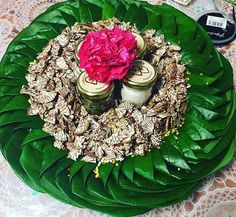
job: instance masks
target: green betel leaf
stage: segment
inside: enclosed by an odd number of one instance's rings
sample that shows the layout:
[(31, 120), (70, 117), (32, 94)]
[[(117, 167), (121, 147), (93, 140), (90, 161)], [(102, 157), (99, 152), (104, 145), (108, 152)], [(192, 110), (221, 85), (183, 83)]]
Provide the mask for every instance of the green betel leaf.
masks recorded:
[(95, 164), (90, 164), (88, 163), (84, 165), (81, 169), (81, 174), (83, 181), (84, 185), (86, 185), (87, 180), (91, 174), (91, 172), (92, 174), (96, 166)]
[(55, 164), (56, 162), (62, 158), (66, 157), (68, 153), (68, 151), (59, 150), (52, 146), (52, 142), (51, 140), (47, 140), (47, 144), (48, 143), (45, 147), (44, 150), (42, 163), (40, 171), (41, 171), (41, 175), (51, 166)]
[(85, 1), (81, 1), (77, 2), (79, 3), (79, 8), (80, 22), (84, 23), (88, 22), (92, 22), (93, 21), (92, 16), (92, 12), (91, 12), (89, 7), (88, 6)]
[(17, 87), (5, 86), (1, 86), (0, 89), (0, 97), (7, 96), (15, 96), (19, 95), (19, 93), (21, 89), (21, 87)]
[(28, 175), (32, 181), (40, 179), (39, 178), (40, 168), (41, 168), (43, 157), (42, 151), (45, 145), (44, 141), (39, 141), (41, 142), (33, 143), (28, 143), (25, 145), (20, 157), (20, 162), (25, 171)]
[(155, 169), (161, 171), (159, 172), (163, 172), (163, 173), (168, 175), (170, 174), (168, 170), (167, 166), (163, 157), (160, 152), (161, 151), (157, 149), (153, 149), (151, 152), (153, 161), (153, 164)]
[(196, 156), (191, 148), (190, 144), (188, 144), (192, 142), (184, 139), (186, 138), (183, 135), (179, 134), (176, 139), (175, 142), (175, 146), (179, 146), (183, 154), (186, 158), (188, 158), (196, 160), (198, 159), (197, 156)]
[(122, 169), (122, 163), (124, 162), (121, 162), (117, 163), (115, 167), (114, 167), (112, 171), (112, 175), (113, 175), (116, 181), (118, 181), (120, 173), (121, 167)]
[(184, 128), (189, 136), (195, 141), (205, 140), (210, 139), (214, 139), (215, 137), (215, 135), (214, 135), (206, 129), (197, 123), (192, 121), (190, 124), (190, 122), (186, 122), (184, 126)]
[(27, 115), (25, 110), (15, 110), (17, 111), (5, 112), (2, 114), (0, 114), (0, 127), (2, 127), (2, 126), (14, 123), (18, 123), (27, 122), (31, 121), (38, 120), (38, 117), (29, 116)]
[(24, 80), (17, 79), (7, 78), (3, 78), (1, 79), (0, 80), (0, 86), (5, 86), (16, 87), (20, 87), (24, 84), (25, 84)]
[(99, 183), (97, 180), (95, 177), (96, 176), (90, 176), (88, 181), (87, 184), (87, 188), (88, 194), (89, 194), (95, 197), (99, 200), (106, 201), (108, 205), (108, 206), (121, 207), (127, 207), (127, 206), (121, 203), (116, 202), (112, 197), (107, 191), (107, 189), (101, 181)]
[(111, 171), (112, 171), (115, 165), (112, 163), (108, 163), (106, 164), (102, 164), (99, 168), (99, 173), (103, 182), (104, 186), (106, 186), (108, 180), (110, 175), (111, 175)]
[(4, 104), (6, 105), (2, 107), (4, 108), (1, 108), (0, 113), (8, 111), (20, 110), (24, 110), (28, 109), (29, 105), (27, 97), (22, 95), (18, 95), (8, 101), (8, 103)]
[(44, 139), (49, 137), (49, 135), (40, 129), (34, 129), (30, 131), (26, 137), (23, 143), (24, 144), (30, 143), (31, 142), (35, 142), (33, 141)]
[(104, 2), (103, 5), (103, 10), (102, 19), (105, 20), (109, 18), (109, 17), (113, 17), (115, 15), (116, 11), (115, 7), (111, 4), (108, 2)]
[(146, 156), (136, 156), (135, 159), (135, 172), (144, 177), (150, 180), (154, 180), (154, 172), (152, 156), (151, 152), (148, 152), (144, 155)]
[(135, 159), (133, 158), (128, 158), (123, 162), (122, 167), (122, 171), (127, 178), (131, 181), (133, 181), (135, 168)]
[(72, 166), (70, 169), (70, 180), (74, 179), (73, 178), (76, 174), (86, 163), (86, 162), (81, 160), (77, 160)]
[(160, 150), (161, 153), (164, 159), (169, 163), (175, 166), (183, 169), (190, 170), (190, 168), (186, 162), (183, 156), (173, 145), (172, 141), (167, 137), (166, 137), (165, 141)]
[[(167, 206), (186, 199), (196, 188), (204, 177), (223, 167), (232, 160), (235, 150), (236, 108), (236, 95), (233, 89), (233, 71), (229, 62), (214, 48), (213, 44), (205, 30), (192, 19), (169, 5), (151, 5), (146, 2), (138, 0), (68, 0), (51, 7), (37, 18), (11, 42), (0, 64), (0, 146), (2, 154), (22, 181), (37, 191), (44, 192), (63, 202), (82, 208), (87, 208), (114, 216), (124, 217), (142, 214), (155, 207)], [(44, 122), (37, 116), (28, 116), (27, 111), (29, 106), (28, 97), (20, 93), (22, 86), (28, 83), (25, 78), (30, 62), (34, 61), (38, 55), (50, 40), (58, 36), (67, 26), (72, 26), (77, 22), (90, 22), (114, 17), (135, 24), (140, 31), (155, 29), (157, 35), (164, 34), (166, 41), (181, 46), (182, 62), (186, 64), (188, 72), (186, 76), (191, 87), (187, 92), (188, 104), (184, 125), (178, 129), (178, 133), (165, 137), (159, 149), (153, 149), (142, 156), (127, 157), (121, 162), (102, 164), (89, 163), (81, 160), (82, 156), (76, 161), (67, 158), (68, 152), (54, 148), (54, 139), (42, 130)], [(95, 173), (99, 174), (98, 179)]]

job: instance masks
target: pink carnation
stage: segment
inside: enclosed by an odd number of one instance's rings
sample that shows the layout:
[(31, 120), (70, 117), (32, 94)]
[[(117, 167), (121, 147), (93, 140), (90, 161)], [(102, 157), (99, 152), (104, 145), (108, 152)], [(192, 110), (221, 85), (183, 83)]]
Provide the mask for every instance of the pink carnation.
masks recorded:
[(80, 67), (85, 69), (90, 79), (95, 79), (95, 80), (109, 84), (112, 80), (124, 78), (137, 54), (136, 47), (137, 49), (137, 43), (135, 38), (131, 32), (123, 30), (118, 27), (116, 27), (111, 30), (106, 28), (100, 31), (90, 33), (86, 36), (84, 41), (78, 53), (80, 61)]

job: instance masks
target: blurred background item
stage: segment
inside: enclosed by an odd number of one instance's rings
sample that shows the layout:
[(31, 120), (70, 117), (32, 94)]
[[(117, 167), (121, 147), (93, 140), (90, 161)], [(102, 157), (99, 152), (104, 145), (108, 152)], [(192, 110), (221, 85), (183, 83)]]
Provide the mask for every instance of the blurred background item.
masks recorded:
[(230, 19), (233, 23), (233, 21), (236, 22), (236, 0), (215, 0), (215, 5), (217, 9), (218, 10), (226, 15), (228, 19)]
[(173, 0), (176, 2), (184, 5), (188, 5), (192, 0)]

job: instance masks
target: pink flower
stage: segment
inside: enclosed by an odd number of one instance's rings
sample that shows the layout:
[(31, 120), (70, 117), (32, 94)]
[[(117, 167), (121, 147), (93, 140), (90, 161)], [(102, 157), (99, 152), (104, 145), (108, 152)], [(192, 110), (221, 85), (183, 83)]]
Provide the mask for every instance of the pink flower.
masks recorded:
[(136, 47), (137, 49), (137, 43), (135, 38), (131, 32), (123, 30), (118, 27), (116, 27), (111, 30), (106, 28), (100, 31), (90, 33), (86, 36), (84, 41), (78, 53), (80, 61), (80, 67), (85, 69), (90, 79), (95, 79), (95, 80), (109, 84), (112, 80), (124, 78), (137, 54)]

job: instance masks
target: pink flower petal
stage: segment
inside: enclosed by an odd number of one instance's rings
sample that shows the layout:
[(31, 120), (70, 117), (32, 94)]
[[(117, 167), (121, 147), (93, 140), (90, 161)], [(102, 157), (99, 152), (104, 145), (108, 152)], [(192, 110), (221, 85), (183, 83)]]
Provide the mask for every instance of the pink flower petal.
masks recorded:
[(136, 57), (137, 53), (137, 43), (134, 37), (131, 32), (123, 30), (119, 27), (116, 27), (111, 30), (106, 28), (100, 31), (95, 32), (91, 32), (86, 36), (84, 41), (78, 53), (80, 60), (80, 67), (85, 69), (89, 76), (89, 78), (97, 80), (101, 82), (108, 83), (116, 79), (122, 79), (127, 73), (132, 63)]

